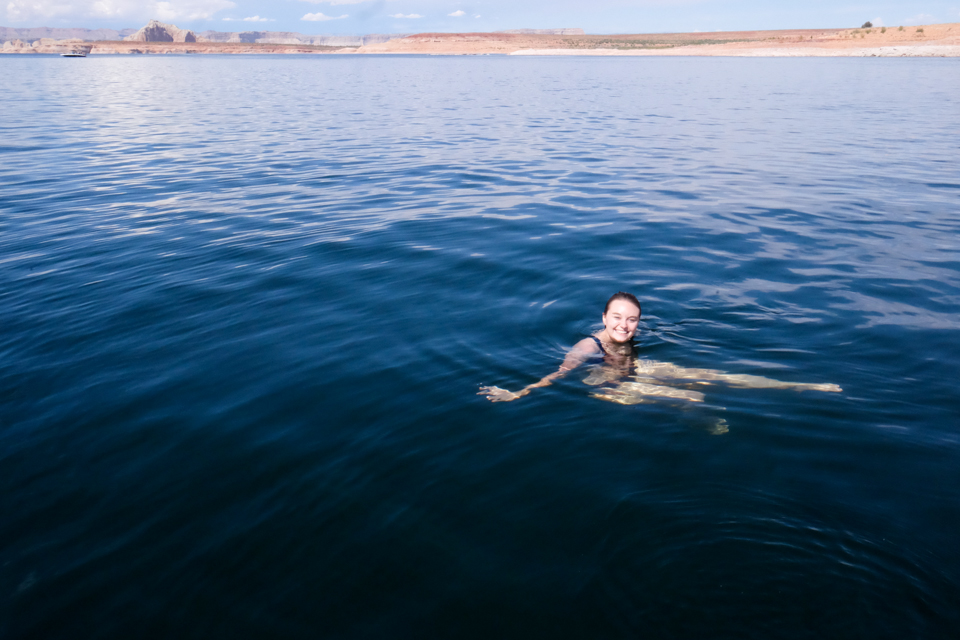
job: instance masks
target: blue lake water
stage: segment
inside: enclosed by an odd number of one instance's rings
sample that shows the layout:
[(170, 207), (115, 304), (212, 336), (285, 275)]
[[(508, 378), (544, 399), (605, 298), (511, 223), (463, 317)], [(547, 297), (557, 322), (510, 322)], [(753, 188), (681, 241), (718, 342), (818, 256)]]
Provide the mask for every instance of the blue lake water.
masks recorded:
[[(960, 630), (960, 235), (960, 61), (949, 59), (636, 59), (457, 57), (4, 57), (0, 61), (0, 624), (3, 638), (951, 638)], [(596, 399), (585, 368), (516, 402), (494, 404), (475, 394), (481, 384), (516, 389), (556, 370), (569, 346), (599, 328), (604, 301), (617, 290), (633, 291), (644, 305), (637, 345), (643, 358), (790, 381), (839, 384), (842, 393), (707, 386), (702, 407), (664, 400), (627, 406)], [(729, 427), (724, 434), (709, 426), (720, 415)]]

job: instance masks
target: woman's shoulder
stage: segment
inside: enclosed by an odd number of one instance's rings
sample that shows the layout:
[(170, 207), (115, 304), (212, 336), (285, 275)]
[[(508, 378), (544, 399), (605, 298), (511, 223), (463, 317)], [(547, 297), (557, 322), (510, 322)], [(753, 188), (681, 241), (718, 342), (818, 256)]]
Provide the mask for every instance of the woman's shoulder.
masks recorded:
[(595, 336), (589, 336), (581, 340), (574, 345), (573, 350), (589, 355), (595, 355), (593, 354), (603, 353), (602, 343), (601, 343), (600, 339)]

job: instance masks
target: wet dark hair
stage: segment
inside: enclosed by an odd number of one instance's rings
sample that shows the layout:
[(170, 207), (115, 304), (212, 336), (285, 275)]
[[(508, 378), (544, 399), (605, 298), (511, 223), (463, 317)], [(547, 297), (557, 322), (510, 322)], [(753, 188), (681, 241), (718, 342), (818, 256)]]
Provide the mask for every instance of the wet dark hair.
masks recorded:
[(641, 310), (641, 306), (637, 298), (633, 294), (624, 292), (618, 292), (611, 297), (607, 302), (603, 313), (606, 314), (610, 306), (614, 301), (621, 300), (629, 302), (637, 307), (639, 313)]

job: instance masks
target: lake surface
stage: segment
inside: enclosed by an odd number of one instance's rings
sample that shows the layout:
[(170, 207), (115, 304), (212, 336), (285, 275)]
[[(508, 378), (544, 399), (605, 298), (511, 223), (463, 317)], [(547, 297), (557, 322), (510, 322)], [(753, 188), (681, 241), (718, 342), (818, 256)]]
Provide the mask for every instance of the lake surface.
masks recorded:
[[(0, 638), (952, 638), (960, 631), (960, 235), (960, 61), (952, 59), (644, 59), (457, 57), (3, 57), (0, 125)], [(603, 302), (618, 289), (635, 293), (644, 305), (637, 344), (642, 358), (790, 381), (839, 384), (842, 393), (706, 386), (703, 405), (661, 400), (628, 406), (595, 399), (586, 367), (516, 402), (494, 404), (475, 394), (481, 384), (516, 389), (556, 370), (569, 346), (599, 328)]]

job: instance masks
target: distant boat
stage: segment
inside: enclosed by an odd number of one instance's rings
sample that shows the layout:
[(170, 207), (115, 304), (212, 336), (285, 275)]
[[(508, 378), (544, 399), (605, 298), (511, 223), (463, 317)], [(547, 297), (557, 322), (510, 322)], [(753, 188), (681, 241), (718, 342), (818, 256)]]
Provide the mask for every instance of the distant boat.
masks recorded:
[(71, 52), (69, 53), (64, 53), (60, 54), (62, 58), (63, 57), (79, 57), (84, 58), (88, 55), (84, 52)]

